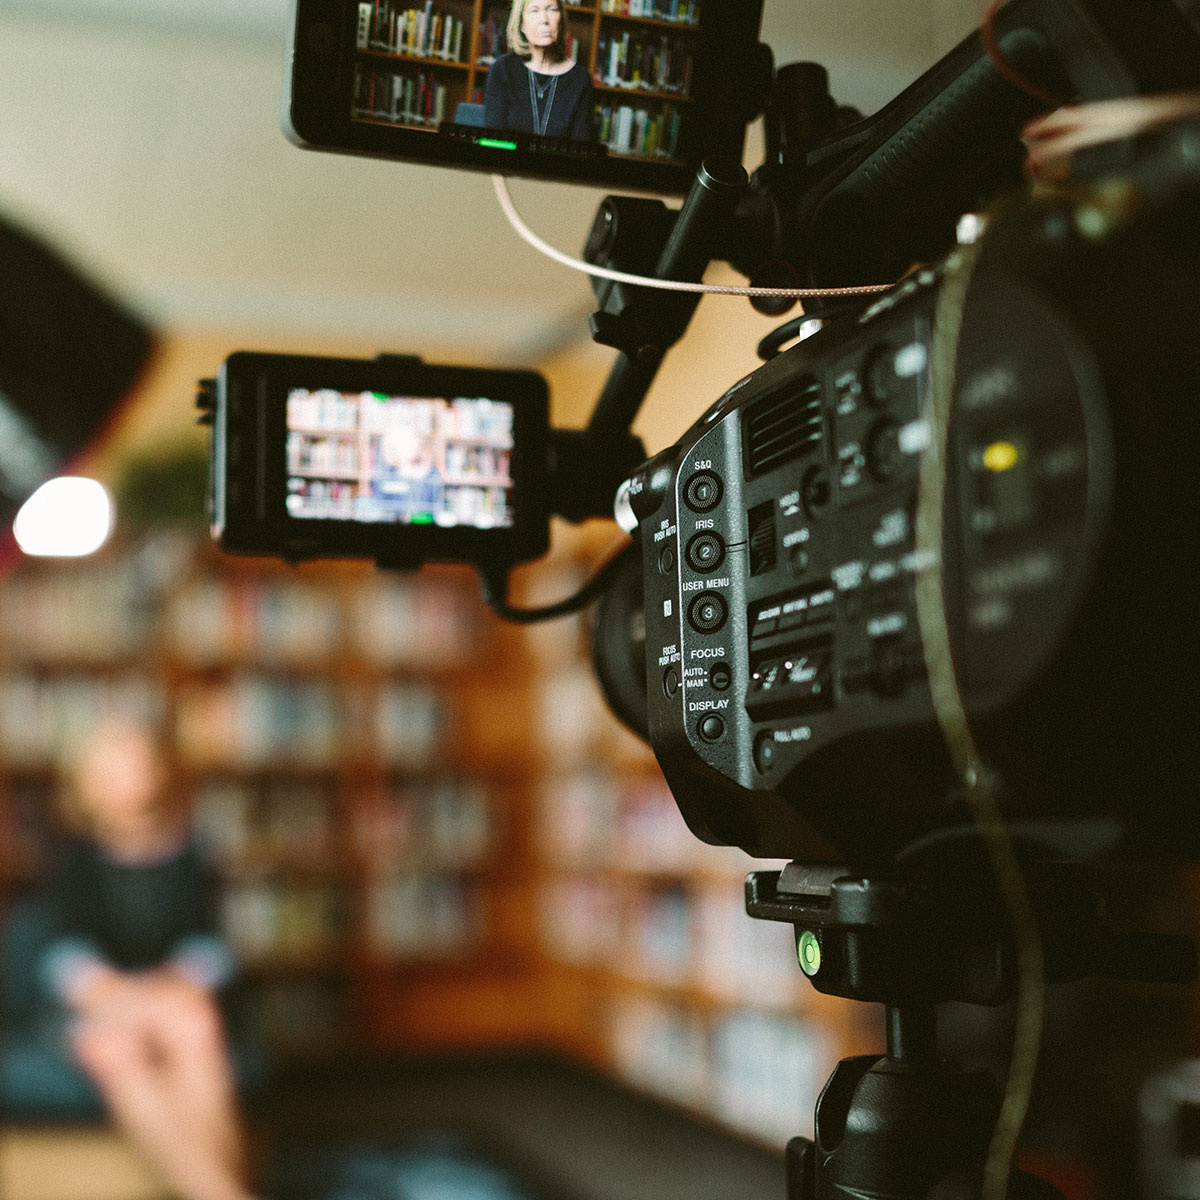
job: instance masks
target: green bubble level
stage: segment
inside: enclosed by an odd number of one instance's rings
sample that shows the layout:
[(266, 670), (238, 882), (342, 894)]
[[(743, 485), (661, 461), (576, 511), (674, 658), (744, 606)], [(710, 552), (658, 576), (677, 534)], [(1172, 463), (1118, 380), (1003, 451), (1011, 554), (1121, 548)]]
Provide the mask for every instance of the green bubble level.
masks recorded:
[(821, 951), (819, 941), (814, 933), (806, 930), (799, 935), (797, 942), (797, 953), (799, 964), (806, 975), (813, 978), (821, 968)]

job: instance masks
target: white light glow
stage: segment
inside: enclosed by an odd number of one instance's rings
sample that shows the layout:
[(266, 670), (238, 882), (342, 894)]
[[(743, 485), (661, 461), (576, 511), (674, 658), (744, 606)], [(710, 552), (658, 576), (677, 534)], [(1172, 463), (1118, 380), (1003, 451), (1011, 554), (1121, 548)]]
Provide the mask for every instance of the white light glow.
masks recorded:
[(14, 537), (25, 555), (44, 557), (80, 557), (93, 553), (103, 545), (111, 530), (113, 514), (112, 503), (104, 487), (97, 481), (82, 477), (65, 476), (49, 480), (34, 492), (17, 513), (13, 526)]

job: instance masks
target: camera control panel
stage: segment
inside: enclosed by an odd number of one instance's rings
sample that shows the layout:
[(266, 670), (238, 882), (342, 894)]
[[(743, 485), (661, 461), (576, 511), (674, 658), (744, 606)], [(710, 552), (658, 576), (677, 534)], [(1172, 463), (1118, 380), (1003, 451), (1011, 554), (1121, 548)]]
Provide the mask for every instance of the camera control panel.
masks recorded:
[[(1012, 354), (1003, 349), (1003, 324), (990, 337), (964, 329), (950, 430), (939, 430), (932, 414), (933, 328), (940, 276), (929, 270), (852, 320), (834, 325), (770, 362), (729, 390), (675, 447), (654, 459), (628, 484), (643, 543), (650, 739), (687, 818), (689, 789), (719, 794), (716, 776), (746, 791), (787, 793), (796, 779), (819, 780), (823, 760), (846, 787), (847, 769), (835, 766), (853, 743), (865, 748), (851, 768), (904, 804), (903, 763), (914, 754), (941, 754), (919, 611), (918, 582), (932, 573), (940, 590), (958, 686), (972, 716), (1004, 708), (1046, 660), (1081, 588), (1097, 518), (1097, 474), (1089, 469), (1096, 432), (1084, 418), (1083, 385), (1057, 330), (1038, 335), (1034, 326), (1047, 315), (1033, 310)], [(918, 537), (925, 455), (944, 457), (941, 538)], [(911, 733), (899, 764), (867, 768), (871, 738), (901, 746)], [(992, 305), (985, 297), (974, 306), (985, 323)], [(711, 781), (691, 786), (680, 771)]]

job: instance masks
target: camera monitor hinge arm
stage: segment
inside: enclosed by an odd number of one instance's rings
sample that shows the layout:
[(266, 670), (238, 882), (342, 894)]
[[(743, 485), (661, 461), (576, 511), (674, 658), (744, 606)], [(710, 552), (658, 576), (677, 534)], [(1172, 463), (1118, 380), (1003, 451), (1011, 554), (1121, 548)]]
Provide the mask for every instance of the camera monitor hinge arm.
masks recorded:
[[(598, 279), (594, 284), (601, 307), (590, 319), (594, 339), (621, 351), (584, 430), (553, 430), (550, 435), (548, 508), (554, 513), (576, 523), (594, 517), (611, 517), (617, 488), (648, 457), (641, 441), (630, 429), (667, 350), (682, 336), (699, 301), (699, 294), (661, 291)], [(739, 164), (716, 159), (702, 165), (683, 207), (675, 215), (658, 201), (610, 196), (601, 204), (583, 255), (594, 265), (643, 272), (657, 279), (698, 282), (723, 240), (749, 179)]]
[[(712, 158), (700, 167), (688, 196), (667, 231), (665, 223), (670, 214), (658, 207), (657, 216), (640, 211), (624, 224), (619, 218), (622, 198), (608, 197), (599, 209), (584, 255), (593, 264), (641, 270), (658, 234), (666, 237), (648, 274), (657, 279), (698, 282), (727, 239), (727, 232), (749, 180), (740, 163)], [(682, 337), (699, 301), (699, 293), (672, 292), (597, 280), (596, 289), (601, 308), (589, 318), (593, 339), (621, 351), (591, 417), (586, 432), (600, 446), (628, 432), (666, 352)], [(636, 246), (629, 236), (629, 226), (637, 239)]]

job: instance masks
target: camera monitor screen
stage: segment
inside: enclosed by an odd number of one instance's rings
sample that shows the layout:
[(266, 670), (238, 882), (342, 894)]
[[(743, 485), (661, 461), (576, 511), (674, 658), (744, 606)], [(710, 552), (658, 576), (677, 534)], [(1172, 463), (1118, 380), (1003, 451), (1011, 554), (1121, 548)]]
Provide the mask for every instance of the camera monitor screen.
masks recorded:
[(287, 511), (291, 518), (487, 529), (511, 528), (514, 522), (512, 459), (514, 415), (512, 404), (484, 397), (437, 398), (295, 387), (287, 395)]
[(295, 0), (284, 127), (293, 140), (311, 147), (525, 175), (668, 192), (685, 192), (703, 158), (714, 155), (741, 158), (750, 57), (757, 43), (762, 0), (517, 0)]
[(362, 557), (397, 566), (429, 561), (520, 562), (540, 555), (548, 544), (546, 481), (548, 446), (548, 390), (536, 372), (435, 365), (401, 355), (359, 360), (238, 351), (223, 363), (207, 400), (212, 425), (210, 502), (213, 530), (227, 552), (277, 555), (297, 561), (319, 557)]

